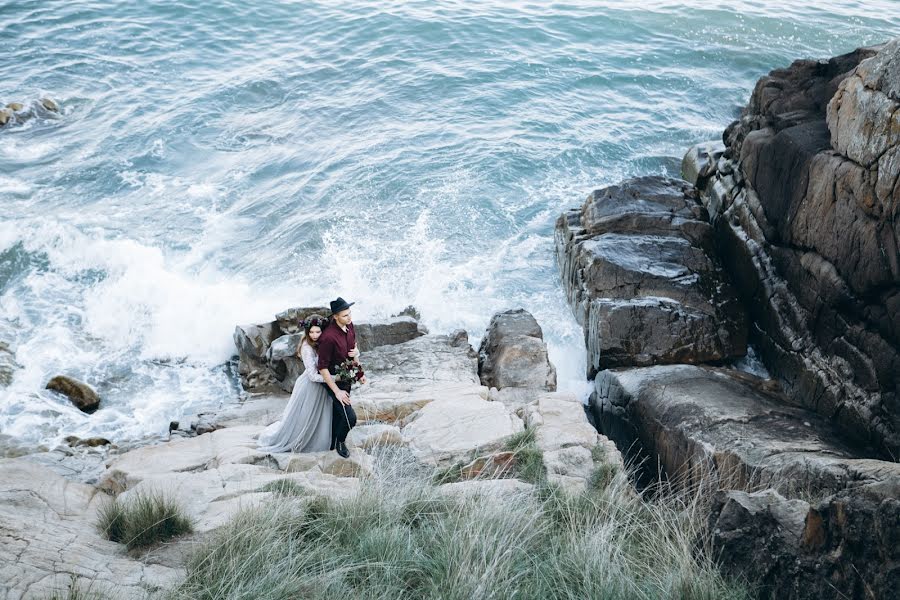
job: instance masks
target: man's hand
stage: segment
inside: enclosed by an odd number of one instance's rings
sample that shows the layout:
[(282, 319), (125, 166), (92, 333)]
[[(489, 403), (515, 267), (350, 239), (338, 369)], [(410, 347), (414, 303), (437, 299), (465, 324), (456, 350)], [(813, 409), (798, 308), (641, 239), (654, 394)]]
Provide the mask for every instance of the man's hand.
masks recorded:
[(358, 347), (354, 347), (354, 348), (348, 351), (348, 357), (351, 358), (355, 358), (358, 356), (359, 352)]
[(336, 399), (344, 405), (351, 405), (350, 398), (348, 393), (342, 390), (338, 390), (336, 394)]
[(359, 381), (359, 383), (364, 385), (365, 384), (367, 383), (367, 376), (363, 375), (363, 376)]

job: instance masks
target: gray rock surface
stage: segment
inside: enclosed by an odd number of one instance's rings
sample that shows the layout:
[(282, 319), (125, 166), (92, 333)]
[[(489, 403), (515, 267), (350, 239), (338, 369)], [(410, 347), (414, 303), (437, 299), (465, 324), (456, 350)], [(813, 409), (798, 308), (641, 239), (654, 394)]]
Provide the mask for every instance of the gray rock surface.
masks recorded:
[(900, 480), (900, 464), (860, 456), (858, 450), (840, 442), (839, 430), (813, 411), (794, 406), (766, 381), (733, 370), (689, 365), (672, 365), (633, 369), (618, 369), (601, 372), (596, 379), (590, 406), (601, 429), (622, 448), (639, 447), (650, 466), (659, 464), (668, 476), (686, 486), (695, 486), (712, 477), (721, 486), (731, 488), (774, 487), (787, 496), (831, 494), (866, 482)]
[(492, 317), (478, 352), (478, 372), (483, 385), (499, 389), (508, 388), (534, 388), (552, 391), (556, 390), (556, 370), (549, 360), (547, 347), (540, 326), (531, 314), (523, 309), (516, 309), (497, 313)]
[(753, 339), (768, 369), (778, 377), (789, 397), (829, 418), (857, 441), (877, 446), (885, 457), (900, 455), (900, 217), (900, 98), (900, 39), (878, 48), (865, 48), (825, 61), (800, 60), (761, 79), (741, 117), (723, 134), (727, 149), (706, 182), (698, 181), (727, 264), (755, 322)]
[(743, 356), (746, 352), (747, 324), (744, 309), (713, 251), (714, 241), (706, 212), (688, 183), (659, 176), (639, 177), (593, 192), (582, 206), (561, 215), (556, 226), (557, 256), (567, 296), (579, 323), (583, 326), (588, 354), (588, 377), (604, 368), (679, 363), (705, 363)]
[[(161, 588), (170, 588), (183, 577), (183, 560), (190, 548), (241, 510), (271, 501), (282, 481), (288, 481), (293, 493), (345, 499), (359, 492), (361, 479), (378, 476), (374, 456), (382, 452), (429, 477), (436, 466), (497, 449), (513, 434), (524, 430), (524, 421), (515, 413), (524, 411), (521, 401), (514, 406), (489, 399), (489, 390), (479, 383), (476, 354), (461, 335), (445, 336), (427, 335), (394, 345), (379, 346), (363, 355), (371, 383), (354, 388), (352, 395), (361, 423), (350, 435), (350, 459), (341, 459), (335, 452), (267, 454), (256, 449), (257, 437), (262, 428), (280, 417), (288, 398), (282, 394), (252, 394), (241, 404), (203, 418), (210, 432), (190, 437), (173, 436), (170, 441), (127, 448), (61, 446), (53, 451), (14, 460), (0, 460), (0, 598), (42, 597), (66, 589), (72, 572), (86, 589), (95, 580), (95, 589), (117, 598), (137, 598)], [(102, 539), (94, 528), (97, 506), (112, 494), (127, 498), (143, 491), (159, 491), (175, 498), (195, 521), (195, 533), (136, 557), (128, 555), (122, 546)], [(547, 455), (548, 475), (567, 488), (581, 489), (597, 453), (590, 450), (599, 439), (574, 396), (554, 393), (532, 400), (527, 417)], [(532, 486), (514, 479), (487, 479), (509, 476), (509, 472), (484, 470), (479, 480), (441, 486), (442, 493), (457, 495), (484, 494), (532, 498)], [(97, 481), (95, 486), (61, 478), (68, 470), (70, 477)]]
[(79, 586), (117, 598), (142, 599), (148, 594), (171, 586), (183, 576), (183, 570), (159, 564), (152, 559), (137, 560), (128, 556), (123, 546), (101, 538), (95, 528), (97, 509), (106, 498), (92, 486), (71, 481), (26, 458), (0, 460), (0, 594), (8, 599), (52, 597), (54, 591), (62, 595), (67, 589), (73, 576)]

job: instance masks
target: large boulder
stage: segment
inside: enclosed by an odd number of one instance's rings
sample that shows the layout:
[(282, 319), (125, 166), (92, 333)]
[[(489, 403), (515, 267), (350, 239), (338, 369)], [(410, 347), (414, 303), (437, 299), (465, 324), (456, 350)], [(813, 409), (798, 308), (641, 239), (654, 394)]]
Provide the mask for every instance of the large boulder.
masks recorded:
[(862, 49), (824, 61), (802, 60), (760, 79), (741, 118), (724, 131), (725, 151), (707, 180), (698, 180), (702, 200), (709, 211), (723, 255), (753, 319), (753, 339), (767, 368), (778, 378), (791, 398), (832, 420), (857, 442), (875, 444), (885, 457), (900, 454), (900, 181), (900, 39), (880, 47)]
[(282, 335), (273, 341), (266, 352), (266, 361), (268, 366), (280, 380), (280, 388), (290, 394), (296, 381), (305, 370), (302, 359), (298, 357), (297, 349), (304, 336), (300, 333)]
[(639, 449), (648, 466), (658, 466), (677, 483), (692, 487), (712, 478), (724, 487), (774, 487), (787, 496), (833, 493), (867, 482), (882, 481), (900, 481), (900, 464), (866, 457), (840, 440), (840, 432), (830, 423), (812, 411), (791, 405), (769, 382), (734, 370), (690, 365), (671, 365), (634, 369), (618, 369), (601, 372), (596, 379), (590, 405), (600, 429), (622, 448)]
[(282, 333), (276, 322), (259, 325), (250, 325), (236, 326), (233, 335), (233, 339), (239, 355), (239, 372), (242, 385), (245, 390), (258, 392), (275, 391), (280, 389), (279, 381), (275, 373), (267, 365), (266, 354), (269, 347), (275, 339), (279, 338)]
[(84, 412), (91, 413), (95, 411), (99, 408), (100, 398), (96, 392), (88, 385), (76, 379), (66, 376), (60, 375), (52, 378), (46, 385), (46, 389), (52, 390), (67, 396), (74, 405)]
[(578, 322), (583, 326), (588, 354), (588, 377), (593, 377), (601, 368), (723, 361), (746, 354), (747, 328), (745, 313), (730, 282), (715, 255), (713, 234), (706, 212), (689, 183), (660, 176), (639, 177), (593, 192), (582, 206), (560, 216), (556, 228), (557, 255), (566, 292)]
[(549, 360), (547, 347), (540, 326), (531, 314), (523, 309), (515, 309), (495, 314), (491, 319), (488, 329), (482, 340), (478, 354), (478, 372), (483, 385), (499, 389), (512, 387), (523, 388), (536, 388), (552, 391), (556, 390), (556, 370)]

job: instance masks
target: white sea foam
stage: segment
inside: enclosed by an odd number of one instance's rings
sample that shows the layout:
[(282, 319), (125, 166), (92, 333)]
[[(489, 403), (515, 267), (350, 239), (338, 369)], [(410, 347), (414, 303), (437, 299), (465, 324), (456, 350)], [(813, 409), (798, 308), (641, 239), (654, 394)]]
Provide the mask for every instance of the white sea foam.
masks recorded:
[(0, 175), (0, 194), (7, 193), (20, 196), (24, 196), (31, 193), (31, 185), (20, 179)]

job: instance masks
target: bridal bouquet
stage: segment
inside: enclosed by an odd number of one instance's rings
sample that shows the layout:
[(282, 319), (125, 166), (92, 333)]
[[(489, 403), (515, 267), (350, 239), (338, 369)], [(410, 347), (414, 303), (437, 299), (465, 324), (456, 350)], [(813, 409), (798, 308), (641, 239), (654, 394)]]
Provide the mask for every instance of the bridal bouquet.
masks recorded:
[(361, 380), (364, 375), (364, 373), (361, 366), (357, 360), (348, 358), (337, 366), (335, 370), (335, 381), (345, 381), (351, 383)]

